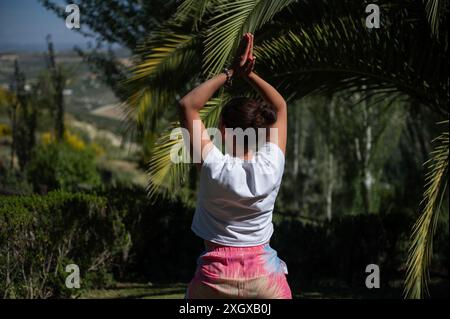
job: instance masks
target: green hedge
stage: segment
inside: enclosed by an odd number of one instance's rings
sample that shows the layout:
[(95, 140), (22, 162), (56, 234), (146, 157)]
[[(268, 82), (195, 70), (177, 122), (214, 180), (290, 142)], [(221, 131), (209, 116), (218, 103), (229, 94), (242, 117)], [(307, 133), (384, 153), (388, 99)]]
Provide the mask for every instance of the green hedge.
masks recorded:
[[(382, 289), (387, 288), (391, 285), (403, 281), (405, 274), (407, 255), (410, 244), (411, 230), (417, 216), (404, 212), (394, 212), (383, 214), (372, 214), (350, 215), (335, 218), (331, 221), (318, 224), (305, 223), (297, 218), (279, 217), (275, 224), (275, 231), (272, 240), (272, 245), (278, 250), (280, 257), (287, 262), (289, 269), (289, 279), (292, 284), (299, 287), (316, 288), (324, 284), (331, 284), (335, 287), (346, 287), (365, 290), (366, 266), (370, 264), (377, 264), (380, 268), (381, 275)], [(433, 260), (431, 266), (431, 273), (440, 276), (448, 276), (448, 246), (449, 234), (448, 217), (442, 219), (439, 223), (434, 240)]]
[(75, 289), (66, 289), (65, 284), (65, 278), (69, 275), (65, 271), (65, 266), (73, 263), (79, 265), (81, 277), (81, 288), (88, 288), (106, 283), (112, 260), (115, 256), (127, 249), (129, 242), (129, 238), (119, 212), (109, 209), (105, 198), (85, 194), (56, 191), (44, 196), (22, 196), (0, 197), (0, 291), (2, 298), (34, 298), (67, 297), (75, 295), (79, 292)]
[[(188, 282), (194, 274), (197, 257), (204, 250), (202, 240), (195, 236), (190, 229), (194, 208), (185, 206), (182, 202), (159, 199), (152, 203), (146, 198), (145, 190), (136, 187), (96, 190), (96, 196), (78, 193), (52, 192), (45, 196), (22, 196), (0, 197), (0, 297), (63, 297), (73, 295), (74, 291), (66, 289), (64, 266), (70, 263), (79, 265), (81, 272), (82, 288), (104, 286), (112, 278), (122, 281), (180, 282)], [(270, 244), (287, 263), (289, 270), (288, 283), (300, 289), (318, 287), (325, 283), (336, 287), (365, 288), (365, 266), (371, 263), (379, 264), (381, 270), (382, 290), (391, 282), (403, 280), (411, 226), (416, 217), (406, 212), (397, 213), (348, 216), (333, 219), (330, 223), (310, 223), (279, 213), (274, 216), (275, 232)], [(433, 256), (432, 273), (444, 275), (448, 273), (448, 216), (440, 222), (434, 241), (435, 247)]]
[[(270, 244), (278, 251), (280, 257), (287, 262), (289, 270), (289, 281), (292, 285), (300, 287), (318, 287), (322, 282), (327, 283), (333, 282), (338, 286), (366, 289), (365, 284), (365, 267), (372, 263), (378, 264), (383, 272), (381, 278), (384, 287), (393, 282), (403, 280), (411, 227), (417, 216), (407, 211), (379, 214), (349, 215), (335, 218), (330, 222), (314, 223), (306, 222), (292, 214), (293, 218), (280, 211), (274, 215), (275, 231)], [(151, 203), (141, 188), (104, 189), (99, 195), (108, 198), (108, 203), (117, 210), (123, 212), (125, 226), (131, 235), (132, 243), (126, 263), (120, 263), (115, 274), (120, 280), (131, 281), (170, 282), (188, 282), (194, 274), (197, 258), (204, 248), (202, 240), (195, 236), (190, 229), (194, 208), (187, 207), (180, 201), (169, 201), (161, 198)], [(445, 274), (448, 268), (448, 218), (441, 221), (434, 240), (435, 247), (431, 271)]]
[(126, 227), (131, 236), (132, 244), (130, 248), (126, 263), (117, 261), (115, 271), (116, 278), (123, 281), (147, 281), (163, 283), (186, 282), (190, 280), (194, 273), (198, 256), (204, 248), (202, 240), (190, 230), (194, 208), (188, 207), (180, 200), (170, 200), (161, 198), (150, 201), (142, 187), (112, 189), (108, 188), (98, 192), (98, 196), (107, 197), (109, 205), (122, 213)]

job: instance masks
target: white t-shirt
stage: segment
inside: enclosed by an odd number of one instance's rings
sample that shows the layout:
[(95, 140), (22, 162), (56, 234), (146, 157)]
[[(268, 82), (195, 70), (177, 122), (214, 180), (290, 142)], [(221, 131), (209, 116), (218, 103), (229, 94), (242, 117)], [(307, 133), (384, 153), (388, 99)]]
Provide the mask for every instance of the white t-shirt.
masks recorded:
[(273, 232), (272, 216), (274, 205), (280, 186), (284, 169), (285, 157), (278, 145), (268, 142), (261, 146), (251, 160), (243, 160), (221, 152), (216, 146), (212, 147), (203, 162), (200, 175), (200, 186), (195, 213), (191, 227), (195, 234), (206, 240), (228, 246), (255, 246), (268, 242)]

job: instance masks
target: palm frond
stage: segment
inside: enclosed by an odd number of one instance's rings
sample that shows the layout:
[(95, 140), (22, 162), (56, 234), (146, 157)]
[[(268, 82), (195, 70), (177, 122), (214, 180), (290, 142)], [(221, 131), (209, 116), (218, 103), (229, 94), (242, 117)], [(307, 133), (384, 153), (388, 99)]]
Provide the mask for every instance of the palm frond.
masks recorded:
[[(200, 43), (197, 37), (190, 34), (184, 33), (180, 29), (178, 34), (173, 29), (153, 33), (152, 37), (142, 44), (138, 51), (139, 55), (134, 65), (130, 70), (131, 74), (127, 80), (123, 83), (124, 88), (129, 93), (127, 98), (125, 111), (130, 127), (137, 125), (147, 125), (150, 123), (154, 123), (156, 118), (159, 117), (167, 105), (173, 105), (177, 95), (186, 85), (191, 80), (192, 76), (199, 73), (200, 63), (196, 57), (200, 51), (199, 47)], [(151, 125), (148, 129), (152, 129)]]
[[(259, 64), (259, 70), (288, 97), (297, 98), (313, 93), (324, 93), (329, 94), (346, 90), (397, 93), (405, 94), (440, 112), (447, 112), (446, 103), (448, 96), (448, 85), (446, 69), (442, 67), (446, 62), (445, 53), (430, 41), (417, 41), (418, 29), (414, 24), (406, 23), (386, 28), (382, 32), (372, 31), (366, 28), (359, 17), (347, 16), (349, 17), (332, 19), (310, 26), (293, 27), (283, 35), (264, 41), (255, 48)], [(422, 50), (425, 42), (428, 49)]]
[[(404, 293), (405, 297), (414, 299), (421, 298), (428, 293), (427, 283), (429, 279), (429, 266), (431, 262), (433, 245), (433, 239), (440, 211), (440, 206), (448, 184), (449, 137), (449, 133), (445, 132), (433, 142), (438, 143), (431, 155), (431, 159), (426, 164), (428, 167), (428, 172), (426, 176), (426, 181), (425, 190), (422, 203), (424, 207), (421, 215), (413, 227), (412, 238), (407, 264), (407, 272)], [(448, 126), (448, 120), (443, 123)]]
[[(163, 133), (157, 141), (153, 149), (153, 153), (148, 167), (149, 182), (147, 188), (148, 194), (150, 198), (156, 198), (156, 194), (162, 194), (168, 196), (175, 194), (180, 187), (186, 180), (190, 165), (187, 160), (188, 156), (183, 139), (182, 132), (179, 128), (179, 122), (173, 122), (168, 130)], [(211, 99), (200, 112), (202, 120), (206, 127), (216, 127), (219, 116), (221, 107), (228, 97), (223, 94), (218, 97)], [(184, 160), (179, 163), (174, 163), (171, 158), (171, 152), (176, 152)]]
[(189, 48), (195, 36), (188, 34), (176, 33), (165, 31), (163, 32), (158, 32), (153, 34), (152, 38), (143, 43), (137, 51), (142, 54), (140, 62), (133, 67), (133, 75), (130, 80), (132, 81), (141, 80), (154, 75), (158, 70), (163, 68), (172, 63), (171, 59), (175, 59), (186, 54), (182, 49)]
[(440, 27), (442, 22), (442, 16), (445, 12), (444, 8), (447, 4), (447, 0), (424, 0), (425, 4), (425, 8), (428, 21), (430, 25), (431, 30), (434, 35), (439, 36)]
[(221, 1), (215, 6), (213, 17), (208, 23), (209, 27), (206, 33), (204, 60), (204, 70), (206, 74), (213, 75), (220, 71), (224, 66), (239, 42), (242, 34), (245, 32), (253, 32), (269, 21), (279, 12), (296, 1), (294, 0), (280, 0), (276, 1), (268, 0), (227, 0)]
[(175, 20), (180, 22), (189, 21), (192, 23), (192, 30), (197, 32), (198, 26), (202, 19), (209, 6), (215, 2), (217, 2), (213, 0), (185, 0), (179, 6), (175, 15)]

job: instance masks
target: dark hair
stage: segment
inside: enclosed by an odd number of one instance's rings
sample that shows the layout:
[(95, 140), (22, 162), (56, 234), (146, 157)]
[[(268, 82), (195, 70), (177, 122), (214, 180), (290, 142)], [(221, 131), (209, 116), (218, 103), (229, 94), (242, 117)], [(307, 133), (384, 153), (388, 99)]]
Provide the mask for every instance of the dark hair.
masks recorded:
[[(249, 128), (257, 129), (260, 128), (268, 128), (277, 121), (277, 114), (275, 108), (270, 105), (257, 100), (245, 97), (237, 97), (230, 100), (223, 108), (221, 114), (221, 120), (224, 127), (233, 129), (240, 128), (244, 131)], [(256, 145), (251, 145), (247, 136), (244, 136), (244, 150), (248, 151), (250, 147), (255, 147), (258, 145), (260, 136), (257, 133), (256, 138)], [(266, 132), (266, 139), (267, 137), (269, 132)]]
[(276, 122), (277, 118), (276, 111), (273, 106), (270, 105), (257, 100), (245, 97), (237, 97), (230, 100), (223, 108), (221, 114), (221, 118), (223, 125), (227, 128), (241, 128), (244, 130), (248, 128), (267, 128)]

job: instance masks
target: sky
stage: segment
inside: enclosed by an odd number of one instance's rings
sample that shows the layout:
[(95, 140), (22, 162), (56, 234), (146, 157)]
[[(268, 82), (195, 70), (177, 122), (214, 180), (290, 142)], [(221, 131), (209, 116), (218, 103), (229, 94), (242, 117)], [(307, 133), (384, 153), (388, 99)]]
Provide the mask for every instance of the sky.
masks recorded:
[[(19, 50), (24, 50), (28, 51), (35, 50), (46, 50), (46, 35), (51, 33), (54, 44), (56, 50), (68, 49), (76, 45), (82, 45), (87, 44), (88, 40), (75, 31), (67, 28), (64, 20), (58, 17), (52, 12), (43, 7), (41, 3), (36, 0), (0, 0), (0, 51)], [(64, 3), (58, 0), (57, 3)], [(82, 12), (80, 21), (82, 22)]]

